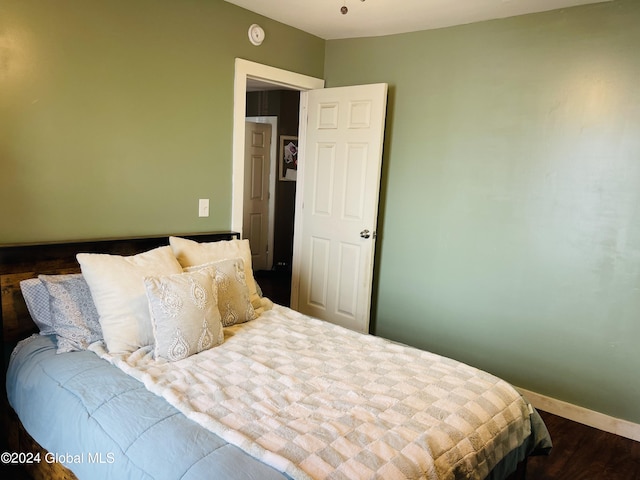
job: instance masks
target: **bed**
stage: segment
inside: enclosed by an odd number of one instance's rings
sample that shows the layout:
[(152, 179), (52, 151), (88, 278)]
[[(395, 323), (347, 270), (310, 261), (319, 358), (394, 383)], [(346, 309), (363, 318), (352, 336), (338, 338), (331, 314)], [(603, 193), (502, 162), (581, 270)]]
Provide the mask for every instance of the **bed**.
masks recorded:
[[(42, 244), (0, 246), (1, 315), (4, 355), (3, 379), (7, 387), (3, 422), (8, 435), (3, 463), (26, 469), (34, 478), (104, 479), (271, 479), (362, 478), (489, 479), (525, 478), (527, 457), (550, 452), (551, 440), (538, 412), (505, 381), (459, 362), (370, 335), (363, 335), (305, 316), (263, 297), (252, 273), (248, 242), (232, 232), (214, 233)], [(52, 331), (33, 321), (39, 314), (24, 285), (45, 285), (52, 316), (83, 317), (80, 335), (74, 320)], [(144, 303), (140, 303), (136, 274), (144, 276)], [(143, 309), (151, 320), (138, 321)]]

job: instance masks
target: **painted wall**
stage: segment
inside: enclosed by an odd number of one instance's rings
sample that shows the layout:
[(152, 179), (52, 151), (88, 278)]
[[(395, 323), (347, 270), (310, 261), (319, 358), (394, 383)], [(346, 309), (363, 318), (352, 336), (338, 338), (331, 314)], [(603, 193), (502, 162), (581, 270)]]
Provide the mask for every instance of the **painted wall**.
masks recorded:
[(633, 422), (640, 422), (640, 93), (640, 1), (620, 0), (613, 2), (451, 28), (385, 37), (327, 42), (325, 76), (328, 86), (382, 82), (391, 84), (385, 146), (374, 324), (375, 333), (457, 358), (497, 374), (524, 388)]
[[(323, 77), (325, 41), (218, 0), (1, 0), (0, 5), (0, 243), (107, 237), (126, 235), (225, 230), (230, 226), (234, 58), (238, 57), (317, 77)], [(258, 48), (248, 42), (247, 28), (256, 21), (266, 30), (266, 41)], [(211, 198), (211, 216), (205, 219), (197, 217), (198, 198)]]

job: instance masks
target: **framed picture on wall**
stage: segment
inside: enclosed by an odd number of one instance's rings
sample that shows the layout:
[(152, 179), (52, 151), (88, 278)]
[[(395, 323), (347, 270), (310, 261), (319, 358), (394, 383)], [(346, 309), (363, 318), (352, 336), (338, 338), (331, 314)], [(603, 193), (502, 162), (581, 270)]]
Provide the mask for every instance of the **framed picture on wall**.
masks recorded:
[(298, 152), (298, 137), (296, 136), (280, 135), (279, 160), (279, 179), (283, 181), (297, 181)]

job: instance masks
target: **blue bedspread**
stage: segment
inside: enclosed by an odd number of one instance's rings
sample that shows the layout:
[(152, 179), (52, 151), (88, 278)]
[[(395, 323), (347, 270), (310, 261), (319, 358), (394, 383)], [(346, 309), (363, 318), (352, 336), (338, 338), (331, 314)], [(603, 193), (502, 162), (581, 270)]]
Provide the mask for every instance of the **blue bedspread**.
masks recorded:
[[(40, 461), (56, 460), (71, 469), (79, 479), (152, 479), (183, 480), (208, 478), (227, 479), (281, 480), (287, 477), (243, 452), (185, 417), (163, 399), (146, 390), (142, 384), (88, 351), (56, 355), (55, 337), (35, 336), (18, 347), (12, 356), (7, 375), (7, 391), (10, 404), (18, 415), (27, 431), (44, 448), (52, 453), (51, 457)], [(105, 399), (104, 392), (110, 392)]]
[[(256, 459), (185, 417), (163, 399), (147, 390), (141, 383), (89, 351), (56, 355), (55, 336), (34, 336), (19, 345), (12, 356), (7, 373), (8, 400), (27, 431), (51, 456), (40, 461), (58, 461), (72, 470), (80, 480), (113, 479), (135, 479), (200, 480), (204, 478), (227, 479), (283, 480), (288, 477)], [(546, 428), (535, 410), (532, 415), (532, 435), (522, 446), (509, 454), (492, 472), (488, 479), (501, 479), (513, 471), (515, 464), (537, 449), (544, 450), (551, 446)]]

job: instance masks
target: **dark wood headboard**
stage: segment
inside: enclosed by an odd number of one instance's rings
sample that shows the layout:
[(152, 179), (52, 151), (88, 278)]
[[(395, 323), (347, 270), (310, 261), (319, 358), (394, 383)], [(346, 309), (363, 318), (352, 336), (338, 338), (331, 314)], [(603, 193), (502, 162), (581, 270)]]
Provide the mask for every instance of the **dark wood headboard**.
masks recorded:
[[(0, 245), (0, 336), (3, 348), (3, 381), (6, 370), (6, 359), (16, 342), (38, 330), (30, 317), (20, 290), (20, 281), (41, 274), (55, 274), (79, 272), (80, 268), (75, 255), (80, 252), (93, 253), (106, 253), (118, 255), (134, 255), (161, 246), (169, 245), (169, 235), (159, 236), (87, 240), (33, 244)], [(211, 233), (177, 234), (173, 235), (202, 242), (208, 242), (240, 238), (236, 232), (212, 232)]]

